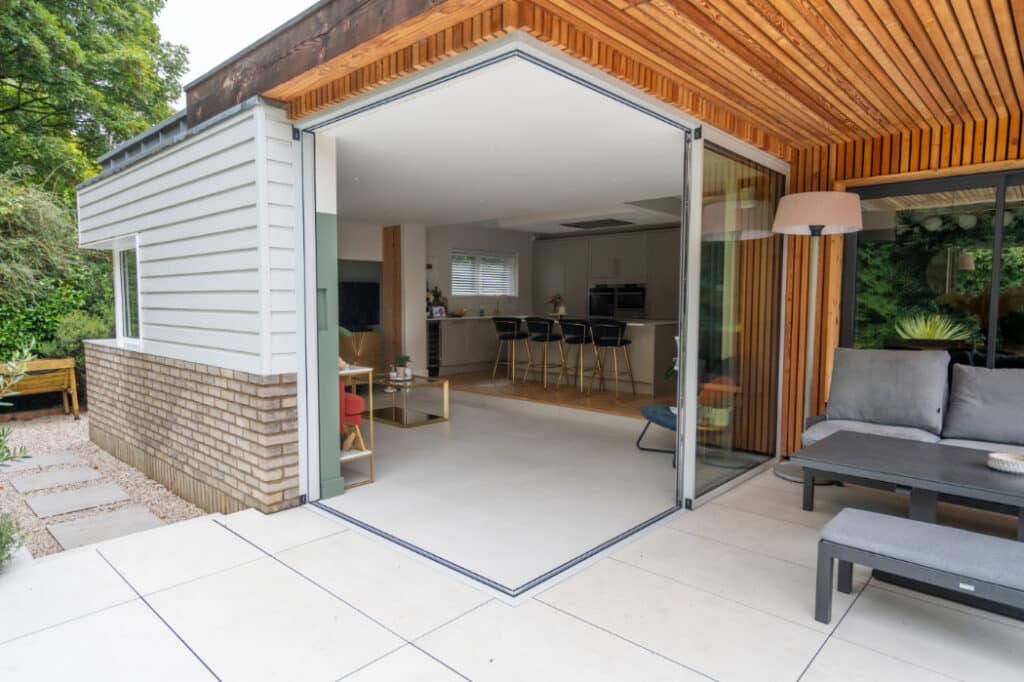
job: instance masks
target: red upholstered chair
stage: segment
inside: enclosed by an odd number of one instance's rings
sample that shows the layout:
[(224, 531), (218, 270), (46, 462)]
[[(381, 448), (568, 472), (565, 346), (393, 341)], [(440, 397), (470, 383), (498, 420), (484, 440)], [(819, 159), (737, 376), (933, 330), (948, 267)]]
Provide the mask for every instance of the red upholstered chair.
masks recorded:
[[(346, 444), (351, 446), (352, 440), (357, 440), (361, 450), (367, 449), (360, 428), (362, 424), (362, 413), (365, 408), (365, 402), (363, 398), (353, 393), (346, 391), (344, 384), (339, 384), (340, 421), (342, 432), (346, 434)], [(349, 427), (356, 437), (351, 440), (347, 437), (350, 433)]]

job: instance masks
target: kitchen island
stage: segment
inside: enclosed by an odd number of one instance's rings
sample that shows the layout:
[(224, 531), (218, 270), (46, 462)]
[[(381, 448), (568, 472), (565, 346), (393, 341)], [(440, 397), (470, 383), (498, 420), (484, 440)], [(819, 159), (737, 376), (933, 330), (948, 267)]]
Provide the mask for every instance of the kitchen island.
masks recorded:
[[(428, 343), (431, 372), (439, 376), (447, 376), (492, 370), (497, 346), (492, 316), (435, 318), (428, 320)], [(674, 320), (638, 320), (626, 320), (626, 337), (631, 340), (629, 352), (638, 394), (662, 396), (673, 394), (676, 389), (676, 378), (665, 378), (665, 372), (673, 363), (676, 353), (675, 337), (678, 332), (678, 322)], [(589, 346), (584, 349), (584, 362), (587, 383), (594, 364), (594, 350)], [(631, 390), (624, 363), (620, 362), (620, 393), (628, 394)], [(605, 388), (611, 392), (615, 389), (609, 354), (609, 365), (605, 373)], [(566, 346), (567, 362), (572, 366), (576, 361), (576, 347)], [(548, 352), (549, 363), (553, 365), (558, 362), (558, 351), (553, 345)], [(529, 378), (532, 382), (540, 380), (539, 358)], [(549, 369), (549, 384), (553, 390), (553, 379), (558, 375), (558, 369)], [(527, 315), (510, 313), (501, 317), (527, 317)], [(519, 355), (525, 369), (525, 354)], [(535, 344), (534, 349), (539, 354), (540, 346)]]

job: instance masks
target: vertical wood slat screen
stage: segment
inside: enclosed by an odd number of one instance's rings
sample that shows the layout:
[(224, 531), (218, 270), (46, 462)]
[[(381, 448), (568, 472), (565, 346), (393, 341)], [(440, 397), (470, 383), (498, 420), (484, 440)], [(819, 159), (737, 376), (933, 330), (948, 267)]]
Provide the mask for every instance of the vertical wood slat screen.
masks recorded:
[[(781, 275), (783, 239), (779, 236), (735, 240), (736, 255), (735, 285), (725, 288), (734, 298), (735, 319), (726, 321), (734, 327), (736, 379), (741, 392), (735, 408), (733, 430), (733, 448), (768, 454), (775, 453), (778, 399), (779, 335), (781, 307)], [(731, 197), (736, 201), (736, 234), (770, 230), (777, 202), (782, 193), (784, 176), (769, 171), (748, 160), (729, 155), (730, 163), (705, 166), (705, 205)], [(707, 344), (721, 344), (721, 339), (711, 339), (701, 334), (701, 357), (718, 357), (722, 349)], [(720, 281), (723, 273), (716, 271), (713, 281)], [(744, 200), (753, 201), (751, 205), (743, 208)], [(707, 280), (707, 273), (702, 273), (702, 280)]]
[[(968, 166), (1024, 159), (1024, 117), (1017, 111), (1005, 117), (901, 132), (882, 137), (850, 141), (797, 150), (791, 159), (790, 192), (834, 190), (837, 182), (908, 173), (962, 169), (965, 174), (973, 171)], [(806, 364), (806, 338), (810, 237), (788, 237), (781, 444), (780, 452), (785, 455), (799, 450), (804, 421), (804, 368)], [(843, 235), (822, 237), (821, 243), (811, 408), (812, 414), (822, 414), (827, 400), (833, 354), (839, 340), (841, 298)]]
[(383, 255), (382, 270), (382, 299), (383, 316), (382, 323), (383, 345), (383, 360), (386, 365), (395, 365), (402, 352), (402, 294), (401, 271), (401, 226), (385, 226), (382, 231), (382, 251)]

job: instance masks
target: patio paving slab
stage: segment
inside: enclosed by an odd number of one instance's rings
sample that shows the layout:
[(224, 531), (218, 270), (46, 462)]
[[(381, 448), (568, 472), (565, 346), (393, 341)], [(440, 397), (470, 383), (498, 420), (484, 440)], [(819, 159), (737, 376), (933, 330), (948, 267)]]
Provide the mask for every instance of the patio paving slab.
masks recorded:
[(68, 491), (36, 496), (27, 499), (26, 502), (36, 515), (41, 518), (88, 509), (129, 499), (128, 494), (115, 484), (103, 484)]
[(71, 453), (44, 453), (31, 456), (8, 464), (0, 468), (0, 472), (8, 473), (38, 468), (68, 464), (81, 464), (80, 458)]
[(64, 549), (70, 549), (122, 536), (160, 526), (163, 522), (143, 506), (132, 506), (122, 509), (103, 513), (83, 518), (50, 525), (48, 529)]
[(4, 573), (0, 580), (0, 643), (135, 599), (137, 595), (95, 551), (84, 550), (35, 561), (27, 568)]
[(58, 469), (22, 474), (11, 479), (12, 486), (20, 493), (27, 493), (65, 485), (84, 482), (101, 478), (102, 474), (92, 467), (85, 466), (67, 469)]
[(189, 682), (215, 679), (203, 665), (159, 618), (138, 599), (127, 603), (49, 628), (0, 646), (0, 680), (61, 680), (146, 681)]
[(395, 682), (396, 680), (430, 682), (459, 682), (466, 679), (411, 645), (408, 645), (398, 650), (344, 678), (344, 682)]

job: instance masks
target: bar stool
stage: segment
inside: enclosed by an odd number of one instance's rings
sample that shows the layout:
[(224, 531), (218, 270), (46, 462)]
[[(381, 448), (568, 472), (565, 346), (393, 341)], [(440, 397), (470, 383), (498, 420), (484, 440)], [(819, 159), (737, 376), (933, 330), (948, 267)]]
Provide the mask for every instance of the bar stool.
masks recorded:
[[(576, 346), (576, 363), (571, 373), (581, 393), (584, 391), (584, 352), (586, 347), (592, 343), (592, 334), (589, 321), (581, 319), (563, 319), (559, 322), (562, 332), (563, 345)], [(597, 369), (596, 352), (595, 348), (595, 367), (592, 373)], [(573, 353), (570, 347), (569, 356)]]
[[(554, 331), (555, 321), (549, 318), (539, 317), (526, 317), (526, 325), (529, 337), (527, 344), (542, 344), (541, 370), (543, 387), (547, 389), (547, 377), (549, 367), (559, 367), (559, 373), (556, 387), (560, 386), (566, 367), (566, 360), (564, 348), (562, 341), (562, 336)], [(548, 348), (551, 343), (556, 343), (560, 354), (561, 362), (556, 365), (548, 365)], [(525, 372), (528, 380), (532, 367), (532, 352)]]
[[(619, 397), (619, 382), (618, 351), (622, 351), (626, 367), (631, 383), (633, 395), (636, 395), (635, 382), (629, 356), (628, 348), (631, 343), (630, 339), (625, 338), (626, 323), (618, 320), (608, 319), (590, 320), (591, 332), (596, 354), (598, 358), (597, 371), (600, 377), (599, 389), (603, 390), (605, 386), (605, 372), (607, 353), (611, 349), (615, 384), (615, 398)], [(594, 377), (592, 374), (591, 383), (592, 389)]]
[[(492, 383), (495, 379), (497, 370), (499, 365), (505, 365), (508, 369), (508, 374), (513, 384), (515, 383), (516, 347), (518, 341), (524, 341), (527, 357), (528, 367), (532, 359), (528, 333), (521, 329), (522, 319), (513, 317), (494, 317), (493, 322), (498, 343), (496, 356), (492, 374)], [(503, 348), (506, 352), (506, 360), (501, 360)]]

